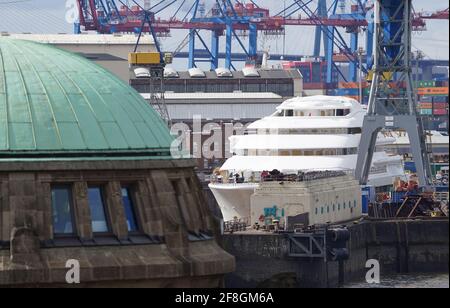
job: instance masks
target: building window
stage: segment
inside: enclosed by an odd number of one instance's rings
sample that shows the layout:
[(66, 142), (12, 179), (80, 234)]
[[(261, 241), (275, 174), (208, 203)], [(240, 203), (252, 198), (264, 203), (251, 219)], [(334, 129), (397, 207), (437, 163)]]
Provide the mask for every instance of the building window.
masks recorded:
[(106, 215), (105, 207), (103, 199), (103, 195), (101, 187), (88, 187), (88, 197), (89, 205), (91, 213), (92, 225), (92, 229), (93, 233), (107, 233), (110, 231)]
[(58, 236), (59, 235), (73, 235), (75, 234), (73, 210), (73, 206), (71, 190), (70, 186), (61, 186), (57, 187), (52, 187), (52, 202), (53, 224), (53, 233)]
[(315, 215), (318, 215), (318, 208), (315, 208)]
[(137, 232), (140, 230), (139, 229), (136, 217), (135, 206), (132, 197), (131, 193), (131, 189), (129, 187), (125, 187), (123, 188), (122, 189), (122, 198), (126, 217), (128, 229), (129, 232)]
[(336, 210), (335, 204), (333, 204), (333, 212), (337, 211)]

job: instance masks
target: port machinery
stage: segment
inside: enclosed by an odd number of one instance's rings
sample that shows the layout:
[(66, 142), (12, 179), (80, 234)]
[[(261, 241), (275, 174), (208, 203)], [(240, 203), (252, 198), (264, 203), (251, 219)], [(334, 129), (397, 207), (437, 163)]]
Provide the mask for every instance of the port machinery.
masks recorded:
[[(147, 1), (148, 8), (144, 8), (133, 0), (131, 6), (121, 0), (77, 0), (80, 15), (79, 22), (75, 27), (75, 32), (80, 33), (82, 28), (86, 31), (96, 31), (100, 33), (138, 33), (147, 11), (152, 13), (151, 22), (156, 35), (160, 37), (170, 36), (171, 30), (189, 30), (185, 45), (189, 45), (189, 68), (196, 67), (199, 62), (207, 62), (211, 64), (211, 69), (216, 69), (219, 64), (220, 37), (224, 36), (226, 43), (224, 56), (226, 68), (233, 69), (233, 38), (245, 53), (247, 62), (254, 64), (257, 58), (258, 33), (262, 32), (266, 35), (284, 35), (286, 26), (315, 26), (316, 30), (313, 55), (319, 57), (323, 41), (325, 54), (324, 58), (327, 63), (327, 83), (332, 82), (333, 68), (340, 72), (335, 63), (336, 53), (351, 64), (348, 76), (341, 75), (345, 80), (356, 81), (360, 64), (357, 57), (359, 35), (362, 30), (367, 36), (366, 45), (367, 59), (360, 69), (367, 74), (372, 65), (374, 25), (371, 21), (371, 13), (373, 9), (373, 0), (352, 0), (351, 13), (343, 13), (350, 0), (332, 0), (329, 6), (327, 0), (287, 0), (283, 10), (272, 16), (269, 10), (258, 5), (257, 0), (251, 0), (248, 4), (238, 0), (211, 0), (212, 8), (207, 13), (204, 0), (158, 0), (153, 6)], [(413, 23), (414, 29), (418, 31), (426, 29), (425, 19), (448, 18), (448, 10), (440, 12), (425, 14), (416, 14)], [(201, 31), (211, 32), (211, 44), (207, 43)], [(241, 33), (248, 35), (248, 44), (244, 44)], [(346, 33), (350, 33), (350, 44), (345, 39)], [(148, 24), (142, 31), (151, 32)]]
[[(374, 9), (375, 33), (374, 65), (373, 69), (374, 73), (369, 97), (368, 112), (364, 119), (361, 143), (359, 147), (357, 164), (355, 173), (362, 186), (367, 184), (378, 134), (382, 129), (393, 130), (405, 130), (409, 136), (413, 157), (416, 167), (420, 186), (428, 190), (432, 184), (432, 175), (429, 157), (431, 153), (427, 147), (426, 134), (423, 127), (422, 118), (417, 113), (416, 104), (416, 98), (412, 76), (412, 4), (412, 0), (376, 0)], [(406, 83), (406, 90), (404, 94), (393, 95), (390, 83), (395, 81)]]

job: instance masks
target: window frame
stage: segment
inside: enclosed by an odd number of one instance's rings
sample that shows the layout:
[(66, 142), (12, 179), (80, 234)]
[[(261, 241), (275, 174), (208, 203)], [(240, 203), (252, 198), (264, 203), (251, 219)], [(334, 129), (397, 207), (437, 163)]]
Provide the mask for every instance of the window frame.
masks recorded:
[[(78, 237), (77, 218), (75, 212), (76, 210), (75, 205), (75, 201), (73, 191), (73, 184), (67, 183), (58, 183), (56, 184), (50, 184), (50, 192), (51, 194), (50, 199), (51, 203), (52, 223), (52, 233), (53, 239), (70, 239)], [(72, 227), (72, 233), (55, 233), (54, 223), (53, 192), (54, 189), (67, 189), (69, 194), (69, 202), (70, 212)]]
[[(105, 193), (105, 188), (106, 184), (102, 183), (87, 183), (87, 204), (89, 208), (90, 214), (90, 220), (92, 232), (92, 236), (95, 240), (96, 237), (107, 237), (114, 236), (114, 233), (112, 228), (111, 217)], [(92, 227), (92, 223), (93, 223), (91, 206), (89, 200), (89, 189), (91, 189), (92, 188), (99, 188), (100, 192), (100, 195), (105, 215), (105, 220), (108, 230), (109, 231), (103, 232), (95, 232)]]
[(138, 204), (136, 201), (136, 190), (137, 192), (136, 184), (132, 183), (120, 183), (121, 193), (121, 201), (125, 216), (124, 217), (126, 222), (128, 223), (128, 219), (125, 210), (125, 205), (123, 202), (122, 189), (127, 189), (128, 191), (128, 196), (131, 202), (132, 209), (135, 222), (136, 226), (136, 231), (130, 231), (127, 227), (128, 234), (132, 236), (135, 235), (140, 235), (144, 234), (142, 226), (143, 225), (141, 220), (140, 217), (142, 217), (140, 211)]

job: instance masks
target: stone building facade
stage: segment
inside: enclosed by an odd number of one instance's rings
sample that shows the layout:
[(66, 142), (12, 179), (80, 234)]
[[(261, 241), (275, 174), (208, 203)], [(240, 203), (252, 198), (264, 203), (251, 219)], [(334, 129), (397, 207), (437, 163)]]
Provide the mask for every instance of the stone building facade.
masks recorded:
[[(74, 286), (89, 287), (220, 287), (225, 274), (234, 271), (235, 264), (234, 257), (225, 252), (218, 244), (219, 226), (210, 213), (194, 170), (195, 162), (191, 160), (173, 159), (170, 155), (171, 138), (167, 129), (148, 104), (133, 90), (110, 74), (86, 60), (55, 48), (28, 42), (0, 38), (0, 162), (0, 287), (62, 287), (73, 286), (66, 278), (74, 261), (80, 266), (80, 283)], [(58, 77), (52, 76), (63, 62), (68, 70)], [(90, 78), (81, 80), (76, 78), (80, 70)], [(13, 84), (14, 80), (22, 82), (21, 91)], [(100, 80), (105, 83), (102, 89), (94, 85)], [(23, 114), (24, 108), (30, 111), (27, 119)], [(43, 112), (49, 105), (51, 113)]]

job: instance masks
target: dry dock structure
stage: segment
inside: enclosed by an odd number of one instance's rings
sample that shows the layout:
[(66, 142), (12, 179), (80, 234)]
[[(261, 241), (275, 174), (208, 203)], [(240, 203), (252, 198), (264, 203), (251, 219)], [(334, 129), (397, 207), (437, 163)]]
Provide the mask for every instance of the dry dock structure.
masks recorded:
[(224, 248), (236, 257), (237, 267), (235, 272), (227, 276), (226, 283), (229, 287), (334, 287), (353, 281), (365, 281), (367, 271), (366, 262), (371, 259), (379, 261), (381, 277), (396, 273), (448, 272), (449, 258), (449, 223), (448, 218), (436, 219), (419, 219), (413, 220), (365, 220), (355, 224), (348, 224), (350, 238), (347, 245), (350, 255), (348, 261), (334, 262), (325, 262), (324, 256), (312, 257), (298, 257), (297, 248), (292, 240), (293, 234), (277, 234), (261, 232), (240, 232), (224, 235)]

